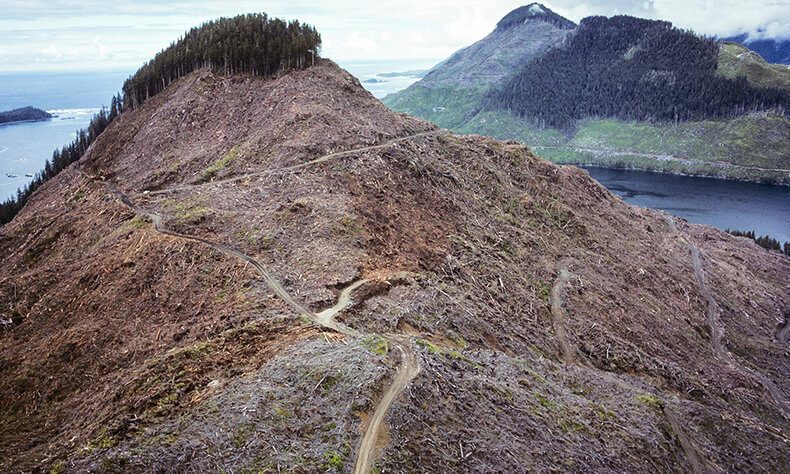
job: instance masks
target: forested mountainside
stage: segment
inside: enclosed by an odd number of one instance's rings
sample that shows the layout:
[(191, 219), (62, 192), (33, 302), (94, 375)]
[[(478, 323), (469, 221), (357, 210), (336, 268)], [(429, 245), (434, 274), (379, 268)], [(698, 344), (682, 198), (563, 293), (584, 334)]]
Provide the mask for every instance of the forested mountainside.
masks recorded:
[(719, 42), (719, 55), (716, 73), (725, 77), (733, 79), (744, 77), (753, 87), (771, 88), (783, 90), (790, 93), (790, 66), (769, 63), (761, 55), (741, 44), (729, 41)]
[(756, 52), (768, 62), (777, 64), (790, 65), (790, 39), (773, 39), (769, 38), (763, 39), (750, 39), (748, 34), (742, 34), (737, 36), (725, 38), (725, 41), (737, 42), (747, 47), (751, 50)]
[(787, 89), (754, 87), (743, 77), (728, 78), (716, 74), (719, 57), (719, 43), (673, 27), (667, 22), (640, 19), (626, 16), (585, 18), (566, 43), (549, 51), (525, 65), (510, 78), (488, 91), (482, 105), (484, 109), (508, 111), (552, 127), (572, 127), (577, 120), (598, 117), (655, 122), (674, 122), (732, 117), (774, 109), (790, 111), (790, 93)]
[(31, 106), (27, 106), (11, 110), (0, 112), (0, 124), (23, 121), (44, 120), (51, 118), (53, 116), (45, 111)]
[(562, 42), (576, 25), (553, 12), (543, 5), (534, 3), (515, 10), (500, 21), (492, 33), (474, 44), (455, 53), (446, 60), (436, 66), (422, 79), (405, 90), (389, 96), (384, 100), (387, 105), (398, 110), (407, 110), (413, 114), (430, 120), (441, 126), (450, 128), (461, 125), (474, 116), (480, 106), (480, 99), (487, 89), (511, 74), (514, 64), (524, 64)]
[[(625, 17), (605, 18), (583, 19), (580, 28), (557, 30), (558, 39), (549, 43), (535, 39), (539, 52), (508, 63), (498, 62), (500, 71), (495, 80), (469, 89), (461, 84), (437, 84), (422, 80), (382, 100), (394, 110), (410, 113), (461, 133), (473, 133), (528, 143), (539, 154), (555, 162), (652, 169), (688, 174), (790, 184), (790, 120), (786, 117), (790, 80), (784, 66), (770, 64), (735, 43), (712, 41), (672, 27), (669, 23)], [(480, 66), (502, 46), (489, 39), (499, 30), (499, 26), (491, 35), (452, 56), (452, 76), (471, 78), (488, 70)], [(543, 19), (556, 15), (541, 4), (530, 4), (505, 16), (518, 19), (511, 28), (530, 28)], [(431, 71), (436, 78), (451, 73), (445, 60)], [(472, 48), (481, 53), (472, 60), (463, 60), (458, 54)], [(531, 8), (552, 14), (524, 16)]]

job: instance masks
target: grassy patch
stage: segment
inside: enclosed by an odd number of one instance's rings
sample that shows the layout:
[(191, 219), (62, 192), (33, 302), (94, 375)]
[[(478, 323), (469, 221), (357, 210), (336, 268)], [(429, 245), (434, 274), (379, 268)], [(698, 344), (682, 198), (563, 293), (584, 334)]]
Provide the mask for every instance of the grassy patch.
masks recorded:
[(210, 166), (203, 171), (201, 175), (201, 181), (207, 181), (213, 178), (217, 173), (223, 169), (238, 155), (239, 151), (239, 147), (235, 146), (224, 156), (215, 162)]
[(453, 349), (439, 346), (425, 339), (417, 339), (417, 344), (430, 352), (438, 355), (444, 359), (448, 358), (462, 361), (471, 365), (478, 369), (482, 369), (483, 367), (475, 361), (473, 361), (461, 353)]
[(117, 440), (113, 437), (107, 433), (107, 427), (102, 428), (97, 437), (89, 441), (88, 448), (88, 452), (92, 451), (96, 449), (108, 449), (113, 447), (117, 444)]
[(59, 236), (59, 232), (51, 232), (41, 239), (32, 246), (24, 253), (23, 257), (24, 263), (30, 264), (36, 261), (45, 251), (49, 249)]
[(650, 394), (641, 394), (636, 397), (638, 401), (648, 407), (659, 411), (663, 410), (664, 405), (662, 401), (654, 395)]
[(388, 353), (389, 349), (389, 344), (387, 340), (382, 337), (378, 335), (369, 335), (364, 338), (362, 342), (363, 347), (372, 352), (378, 355), (384, 355)]

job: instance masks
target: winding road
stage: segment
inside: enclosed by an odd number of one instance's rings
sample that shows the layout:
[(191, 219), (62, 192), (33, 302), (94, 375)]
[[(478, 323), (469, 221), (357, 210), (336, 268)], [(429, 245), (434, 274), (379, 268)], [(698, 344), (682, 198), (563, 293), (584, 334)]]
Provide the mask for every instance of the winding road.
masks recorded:
[(357, 457), (353, 471), (354, 474), (365, 474), (370, 472), (372, 463), (375, 457), (376, 444), (387, 414), (396, 397), (402, 392), (405, 387), (421, 371), (416, 355), (406, 343), (391, 335), (386, 335), (385, 338), (400, 352), (401, 362), (390, 385), (378, 403), (373, 414), (369, 419), (359, 447)]
[[(164, 228), (161, 216), (148, 211), (133, 203), (129, 197), (110, 183), (103, 182), (111, 191), (118, 196), (121, 202), (139, 214), (145, 216), (152, 221), (157, 232), (175, 238), (202, 243), (233, 257), (240, 259), (252, 265), (263, 278), (269, 288), (300, 315), (305, 317), (317, 325), (350, 336), (361, 336), (359, 332), (334, 320), (335, 316), (346, 308), (351, 302), (351, 292), (370, 281), (366, 279), (358, 280), (347, 287), (342, 291), (335, 305), (318, 313), (314, 313), (295, 300), (257, 260), (232, 248), (200, 237), (174, 232)], [(372, 416), (367, 420), (357, 453), (353, 473), (358, 474), (370, 473), (372, 463), (375, 458), (376, 445), (388, 412), (394, 401), (408, 383), (416, 377), (420, 370), (419, 362), (409, 342), (400, 336), (388, 334), (382, 336), (399, 352), (400, 363), (393, 378), (381, 399), (377, 403)]]
[(782, 393), (776, 385), (764, 375), (744, 366), (735, 360), (731, 354), (722, 343), (725, 332), (720, 319), (720, 311), (719, 306), (705, 282), (704, 273), (701, 262), (699, 249), (687, 239), (683, 237), (671, 216), (665, 214), (664, 217), (672, 231), (677, 233), (688, 246), (698, 288), (706, 301), (706, 314), (707, 322), (711, 330), (711, 336), (713, 348), (717, 356), (744, 377), (758, 380), (766, 389), (777, 404), (786, 418), (790, 420), (790, 408), (784, 399)]
[(199, 187), (216, 186), (244, 180), (253, 177), (270, 175), (280, 173), (291, 172), (299, 169), (308, 167), (328, 161), (338, 157), (374, 150), (382, 149), (407, 140), (423, 136), (427, 136), (442, 133), (442, 130), (432, 130), (394, 139), (381, 144), (341, 151), (331, 153), (297, 165), (249, 173), (215, 181), (171, 187), (166, 189), (149, 191), (140, 194), (152, 195), (163, 194), (193, 189)]

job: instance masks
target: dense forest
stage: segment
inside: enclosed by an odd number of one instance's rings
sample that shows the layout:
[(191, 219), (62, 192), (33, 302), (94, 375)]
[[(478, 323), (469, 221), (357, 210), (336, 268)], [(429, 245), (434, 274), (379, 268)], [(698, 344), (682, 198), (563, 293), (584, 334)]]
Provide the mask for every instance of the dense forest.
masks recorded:
[(285, 22), (278, 19), (269, 19), (266, 14), (250, 14), (229, 18), (224, 18), (204, 24), (187, 32), (184, 37), (156, 55), (154, 59), (144, 65), (123, 84), (123, 93), (112, 97), (110, 109), (103, 108), (92, 119), (87, 129), (77, 131), (77, 138), (70, 144), (54, 152), (52, 158), (46, 162), (45, 166), (24, 189), (18, 189), (17, 196), (8, 199), (0, 205), (0, 225), (7, 223), (20, 211), (29, 197), (43, 184), (69, 165), (82, 157), (92, 143), (117, 116), (127, 110), (135, 108), (179, 78), (196, 69), (209, 68), (219, 74), (245, 73), (267, 77), (289, 69), (306, 68), (312, 64), (314, 56), (318, 55), (321, 38), (314, 28), (307, 25), (300, 25), (298, 21)]
[(19, 108), (8, 111), (0, 112), (0, 124), (22, 121), (45, 120), (53, 117), (49, 113), (43, 110), (29, 106)]
[(750, 238), (762, 247), (767, 249), (777, 251), (786, 255), (790, 256), (790, 242), (785, 242), (783, 246), (779, 241), (769, 236), (756, 236), (754, 231), (748, 231), (732, 230), (728, 228), (726, 231), (732, 235), (746, 237)]
[(525, 64), (520, 71), (500, 86), (488, 92), (484, 100), (484, 108), (503, 110), (534, 120), (538, 126), (567, 127), (580, 118), (603, 117), (664, 122), (695, 120), (737, 116), (750, 111), (773, 109), (783, 114), (790, 109), (790, 97), (784, 91), (751, 87), (743, 77), (734, 80), (717, 76), (718, 46), (716, 42), (673, 27), (669, 22), (640, 19), (626, 16), (586, 18), (564, 44)]
[(190, 30), (180, 39), (158, 54), (123, 84), (123, 106), (134, 108), (162, 90), (173, 81), (197, 69), (208, 68), (217, 73), (226, 74), (245, 73), (267, 77), (287, 69), (300, 69), (311, 65), (321, 43), (321, 36), (312, 26), (302, 25), (296, 20), (287, 23), (279, 19), (271, 19), (265, 14), (248, 14), (209, 22)]

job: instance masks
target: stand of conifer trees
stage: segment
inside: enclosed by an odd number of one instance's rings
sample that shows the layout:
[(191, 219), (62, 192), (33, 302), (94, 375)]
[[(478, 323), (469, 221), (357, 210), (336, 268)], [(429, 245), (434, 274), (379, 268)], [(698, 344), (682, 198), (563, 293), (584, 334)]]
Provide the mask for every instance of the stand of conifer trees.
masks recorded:
[(266, 14), (249, 14), (209, 22), (190, 30), (180, 39), (158, 54), (124, 83), (124, 106), (134, 108), (165, 88), (173, 81), (197, 69), (209, 68), (214, 72), (222, 74), (244, 73), (267, 77), (283, 70), (304, 68), (311, 65), (321, 43), (321, 36), (312, 26), (302, 25), (296, 20), (287, 23), (279, 19), (269, 19)]
[(77, 138), (70, 144), (53, 152), (52, 160), (47, 160), (44, 169), (35, 175), (34, 179), (14, 196), (0, 204), (0, 225), (7, 223), (20, 211), (29, 197), (45, 182), (82, 157), (92, 143), (120, 113), (140, 106), (143, 102), (164, 89), (173, 81), (197, 69), (210, 68), (214, 73), (227, 74), (244, 73), (267, 77), (289, 69), (302, 69), (310, 66), (319, 52), (321, 39), (316, 30), (308, 25), (302, 25), (297, 21), (285, 22), (279, 19), (269, 19), (266, 14), (249, 14), (208, 22), (187, 32), (184, 37), (156, 55), (154, 59), (144, 65), (123, 84), (123, 93), (112, 97), (110, 109), (102, 108), (92, 119), (87, 128), (77, 132)]
[(732, 235), (746, 237), (750, 238), (762, 247), (767, 249), (777, 251), (786, 255), (790, 256), (790, 242), (785, 242), (783, 246), (779, 241), (769, 236), (756, 236), (754, 230), (750, 231), (730, 230), (729, 228), (725, 230)]
[(790, 94), (783, 90), (753, 87), (742, 77), (733, 80), (716, 75), (719, 47), (716, 42), (673, 27), (669, 22), (647, 20), (624, 16), (585, 18), (565, 43), (524, 65), (518, 73), (486, 95), (483, 106), (487, 109), (505, 110), (533, 121), (536, 125), (563, 128), (571, 127), (576, 120), (592, 117), (612, 117), (628, 120), (671, 122), (731, 117), (750, 112), (772, 110), (785, 115), (790, 109)]

